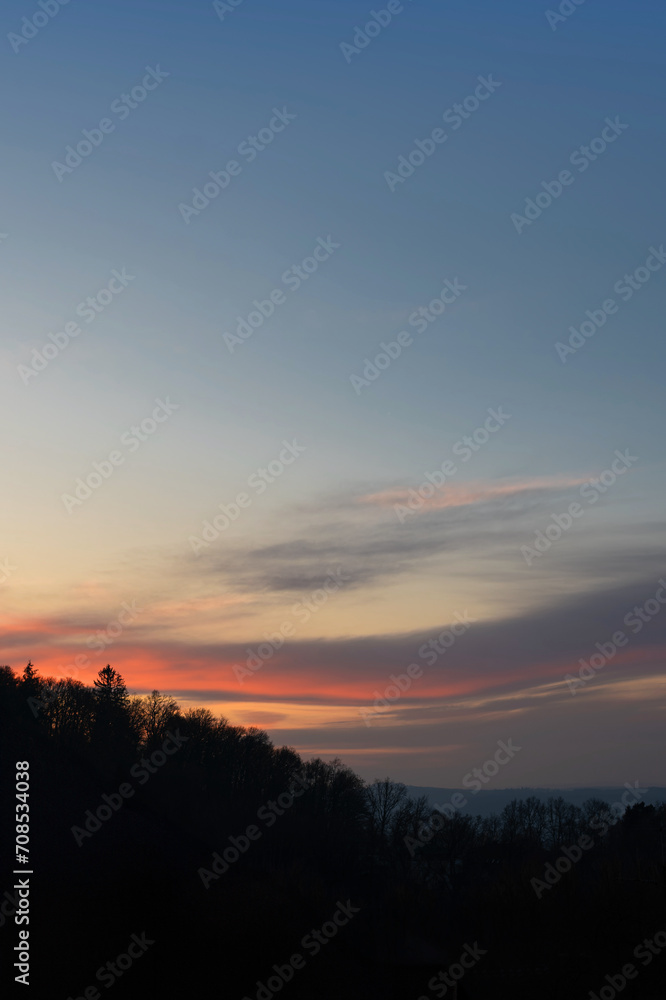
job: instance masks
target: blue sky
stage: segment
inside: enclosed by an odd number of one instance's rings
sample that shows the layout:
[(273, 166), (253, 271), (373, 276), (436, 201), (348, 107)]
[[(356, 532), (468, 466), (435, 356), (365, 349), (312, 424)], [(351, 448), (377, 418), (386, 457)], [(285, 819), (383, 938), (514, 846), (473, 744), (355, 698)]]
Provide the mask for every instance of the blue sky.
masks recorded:
[[(660, 215), (664, 170), (662, 12), (654, 3), (583, 3), (552, 31), (544, 5), (409, 1), (364, 49), (346, 59), (341, 49), (378, 9), (355, 2), (270, 4), (246, 0), (220, 18), (211, 3), (69, 2), (15, 52), (8, 36), (40, 8), (11, 0), (3, 8), (3, 158), (6, 194), (0, 220), (5, 331), (0, 357), (4, 401), (11, 418), (3, 436), (7, 479), (5, 552), (17, 568), (5, 586), (6, 604), (16, 656), (64, 663), (90, 622), (104, 621), (135, 590), (155, 611), (140, 642), (163, 644), (175, 602), (183, 610), (179, 633), (154, 665), (157, 686), (202, 691), (222, 711), (231, 697), (228, 643), (250, 643), (280, 620), (296, 593), (278, 580), (298, 578), (307, 591), (335, 560), (353, 567), (354, 584), (292, 641), (296, 662), (300, 642), (405, 636), (446, 623), (471, 600), (483, 621), (512, 620), (575, 594), (654, 592), (663, 535), (663, 266), (625, 303), (612, 287), (666, 241)], [(499, 405), (512, 417), (458, 476), (455, 497), (401, 526), (390, 509), (390, 491), (416, 486)], [(616, 450), (630, 448), (640, 460), (537, 566), (525, 567), (519, 547), (578, 495), (579, 484), (609, 467)], [(211, 554), (192, 563), (188, 538), (280, 451), (282, 439), (297, 439), (307, 450), (238, 521)], [(60, 497), (115, 447), (123, 432), (168, 396), (179, 408), (82, 508), (67, 513)], [(27, 386), (18, 369), (123, 267), (133, 279)], [(233, 717), (244, 723), (261, 720), (261, 700), (281, 701), (271, 731), (277, 740), (320, 725), (297, 705), (296, 689), (277, 673)], [(438, 757), (400, 758), (405, 738), (419, 746), (412, 706), (376, 748), (414, 784), (432, 782)], [(620, 309), (563, 365), (554, 346), (611, 296)], [(178, 207), (234, 157), (242, 170), (201, 213), (186, 224)], [(306, 745), (333, 753), (345, 684), (330, 693), (312, 668), (326, 721)], [(287, 300), (232, 354), (223, 337), (276, 287)], [(575, 180), (519, 235), (510, 217), (568, 167)], [(358, 394), (349, 378), (403, 329), (414, 342)], [(59, 181), (52, 165), (106, 116), (115, 127), (89, 156)], [(392, 192), (384, 176), (439, 126), (448, 133), (444, 143)], [(409, 315), (438, 296), (446, 278), (467, 288), (422, 334), (409, 325)], [(340, 244), (297, 290), (286, 289), (281, 275), (311, 255), (319, 239)], [(456, 129), (442, 117), (489, 76), (500, 86)], [(608, 118), (628, 126), (580, 173), (570, 155), (602, 133)], [(274, 120), (275, 109), (296, 117), (249, 163), (237, 147)], [(169, 75), (122, 119), (110, 107), (144, 78), (149, 66)], [(140, 636), (137, 629), (113, 650), (132, 684)], [(364, 769), (366, 731), (346, 742), (346, 759)], [(585, 739), (603, 761), (603, 734), (590, 722)], [(462, 753), (478, 756), (473, 711)], [(602, 765), (585, 780), (625, 780)], [(652, 676), (662, 662), (651, 651), (640, 668)], [(247, 562), (272, 569), (245, 579)], [(510, 675), (509, 664), (497, 662), (497, 684)], [(572, 783), (569, 764), (551, 778)], [(133, 686), (156, 686), (143, 673)]]

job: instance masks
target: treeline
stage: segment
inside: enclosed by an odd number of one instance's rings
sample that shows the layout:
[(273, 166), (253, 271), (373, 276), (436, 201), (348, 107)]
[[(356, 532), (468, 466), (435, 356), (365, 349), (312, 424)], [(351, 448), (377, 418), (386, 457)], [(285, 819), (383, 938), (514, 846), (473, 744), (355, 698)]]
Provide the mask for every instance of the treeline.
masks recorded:
[[(561, 799), (512, 801), (497, 816), (442, 815), (387, 778), (366, 783), (340, 761), (304, 760), (292, 747), (276, 747), (262, 730), (234, 726), (203, 708), (182, 710), (174, 698), (155, 691), (145, 697), (129, 696), (123, 677), (107, 665), (90, 688), (75, 679), (42, 678), (30, 663), (21, 673), (0, 667), (0, 741), (3, 762), (30, 761), (31, 863), (40, 889), (35, 898), (35, 967), (44, 970), (44, 985), (74, 999), (95, 981), (96, 970), (135, 933), (146, 932), (156, 943), (114, 986), (117, 996), (207, 995), (213, 980), (224, 996), (269, 1000), (271, 967), (298, 951), (298, 942), (350, 901), (354, 917), (282, 986), (286, 998), (426, 997), (454, 995), (439, 975), (454, 967), (464, 949), (480, 955), (459, 982), (458, 997), (559, 997), (599, 989), (643, 940), (666, 928), (665, 805), (645, 806), (638, 790), (614, 808), (593, 799), (579, 808)], [(657, 954), (631, 996), (656, 997)], [(4, 802), (12, 799), (12, 762), (0, 778)], [(7, 935), (11, 921), (0, 916), (0, 934)], [(10, 825), (3, 843), (13, 843)]]

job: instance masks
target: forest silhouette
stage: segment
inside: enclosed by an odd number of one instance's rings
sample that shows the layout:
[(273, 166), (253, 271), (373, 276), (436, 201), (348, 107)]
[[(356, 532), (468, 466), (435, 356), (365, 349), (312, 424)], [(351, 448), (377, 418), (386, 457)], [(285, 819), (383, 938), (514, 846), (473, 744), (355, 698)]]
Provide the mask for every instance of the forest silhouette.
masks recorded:
[[(446, 817), (387, 777), (367, 783), (339, 760), (303, 759), (292, 747), (275, 747), (265, 731), (237, 726), (201, 707), (184, 710), (167, 694), (130, 695), (122, 676), (108, 664), (90, 687), (78, 680), (41, 677), (31, 662), (20, 672), (0, 666), (0, 732), (3, 802), (14, 801), (13, 761), (30, 762), (31, 937), (34, 997), (91, 998), (113, 986), (115, 997), (210, 997), (268, 1000), (279, 993), (287, 1000), (478, 998), (560, 998), (598, 996), (624, 978), (628, 997), (662, 997), (666, 950), (641, 944), (666, 930), (665, 805), (634, 804), (622, 814), (594, 798), (579, 808), (561, 798), (513, 800), (499, 814), (484, 818), (458, 813)], [(8, 883), (1, 887), (0, 934), (6, 943), (14, 934), (13, 858), (2, 866)], [(113, 960), (129, 952), (132, 965), (123, 971)], [(13, 845), (12, 806), (3, 843)], [(635, 981), (629, 982), (620, 972), (630, 962), (636, 969)]]

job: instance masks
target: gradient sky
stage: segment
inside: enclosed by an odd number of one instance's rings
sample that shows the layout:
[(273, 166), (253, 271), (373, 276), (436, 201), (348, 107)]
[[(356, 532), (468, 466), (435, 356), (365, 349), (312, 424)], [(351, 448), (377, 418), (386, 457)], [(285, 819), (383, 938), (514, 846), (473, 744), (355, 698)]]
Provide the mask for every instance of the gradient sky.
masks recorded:
[[(8, 0), (3, 6), (3, 197), (0, 242), (4, 327), (1, 350), (3, 481), (0, 549), (3, 661), (21, 669), (30, 657), (42, 674), (71, 674), (88, 683), (109, 660), (135, 692), (167, 690), (186, 705), (205, 705), (237, 724), (257, 725), (307, 755), (340, 756), (367, 778), (387, 774), (412, 784), (454, 786), (509, 738), (524, 749), (494, 780), (494, 786), (663, 783), (666, 615), (660, 608), (638, 627), (623, 623), (632, 609), (654, 598), (664, 574), (664, 312), (666, 264), (629, 295), (613, 288), (666, 242), (663, 31), (666, 12), (652, 1), (584, 3), (552, 30), (543, 4), (409, 1), (362, 51), (341, 50), (380, 7), (346, 0), (245, 0), (220, 18), (211, 3), (71, 0), (25, 43), (10, 40), (39, 6)], [(629, 641), (573, 695), (564, 679), (620, 629)], [(510, 217), (567, 168), (574, 180), (520, 234)], [(187, 222), (180, 206), (234, 158), (242, 168), (219, 195)], [(385, 175), (438, 127), (448, 138), (392, 192)], [(618, 308), (563, 364), (555, 347), (610, 297)], [(232, 352), (225, 336), (277, 287), (285, 294), (271, 316)], [(411, 662), (424, 667), (422, 676), (367, 726), (361, 714)], [(355, 389), (351, 379), (404, 329), (414, 338), (377, 378)], [(547, 550), (528, 561), (521, 550), (576, 501), (582, 512)], [(203, 547), (191, 539), (241, 492), (250, 498), (234, 522)], [(627, 126), (582, 172), (569, 156), (603, 132), (607, 118)], [(432, 666), (418, 652), (459, 615), (474, 620)], [(53, 167), (106, 117), (114, 126), (71, 173)], [(233, 669), (287, 622), (288, 639), (250, 678)], [(80, 505), (62, 500), (115, 450), (119, 465)], [(447, 459), (456, 470), (416, 511), (395, 511)], [(499, 86), (458, 128), (446, 113), (490, 76)], [(76, 309), (122, 271), (132, 277), (90, 323)], [(446, 280), (463, 291), (422, 331), (408, 318), (442, 293)], [(36, 374), (24, 375), (46, 343), (74, 321), (82, 331)], [(295, 116), (252, 160), (237, 147), (275, 120), (275, 110)], [(339, 245), (297, 289), (281, 278), (329, 240)], [(279, 457), (286, 440), (305, 450), (260, 492), (252, 475)], [(509, 416), (468, 459), (460, 443), (499, 409)], [(175, 404), (172, 414), (135, 445), (125, 432), (150, 417), (158, 399)], [(109, 110), (157, 67), (165, 77), (134, 109)], [(632, 464), (601, 494), (586, 486), (628, 449)], [(92, 649), (97, 630), (108, 630), (104, 649)], [(305, 621), (304, 601), (322, 602)], [(124, 604), (137, 610), (115, 627)]]

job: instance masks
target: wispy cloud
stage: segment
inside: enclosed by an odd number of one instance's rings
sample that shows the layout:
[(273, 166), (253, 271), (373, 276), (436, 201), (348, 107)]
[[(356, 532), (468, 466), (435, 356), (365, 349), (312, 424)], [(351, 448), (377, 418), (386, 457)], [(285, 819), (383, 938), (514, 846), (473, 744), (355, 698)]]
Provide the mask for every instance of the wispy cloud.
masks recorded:
[[(418, 507), (420, 512), (466, 506), (526, 493), (550, 491), (561, 491), (586, 482), (592, 477), (588, 476), (573, 477), (564, 476), (538, 477), (522, 480), (479, 481), (447, 485), (437, 488), (432, 496), (422, 498), (422, 505)], [(419, 488), (398, 487), (358, 497), (358, 502), (384, 507), (398, 504), (407, 505), (413, 499), (414, 491)]]
[[(283, 540), (274, 544), (268, 530), (264, 539), (231, 540), (222, 551), (214, 550), (189, 561), (189, 572), (226, 580), (235, 590), (257, 593), (298, 592), (320, 586), (331, 566), (342, 565), (349, 578), (348, 589), (376, 586), (405, 574), (424, 573), (447, 558), (449, 572), (453, 571), (452, 561), (459, 563), (483, 555), (486, 573), (492, 573), (497, 562), (505, 562), (503, 573), (514, 575), (516, 555), (530, 528), (539, 526), (538, 518), (551, 514), (559, 494), (563, 503), (574, 498), (569, 491), (589, 481), (590, 476), (555, 476), (460, 483), (443, 488), (420, 508), (429, 510), (429, 516), (408, 518), (403, 524), (385, 510), (396, 503), (406, 504), (410, 493), (403, 487), (356, 491), (319, 498), (317, 516), (312, 516), (307, 505), (282, 513), (274, 531)], [(586, 548), (593, 550), (598, 547), (594, 526), (586, 529)], [(293, 537), (286, 537), (285, 523), (291, 526)], [(603, 541), (605, 550), (610, 552), (607, 536)], [(617, 532), (612, 543), (616, 549), (619, 543)], [(583, 554), (579, 546), (575, 559)]]

